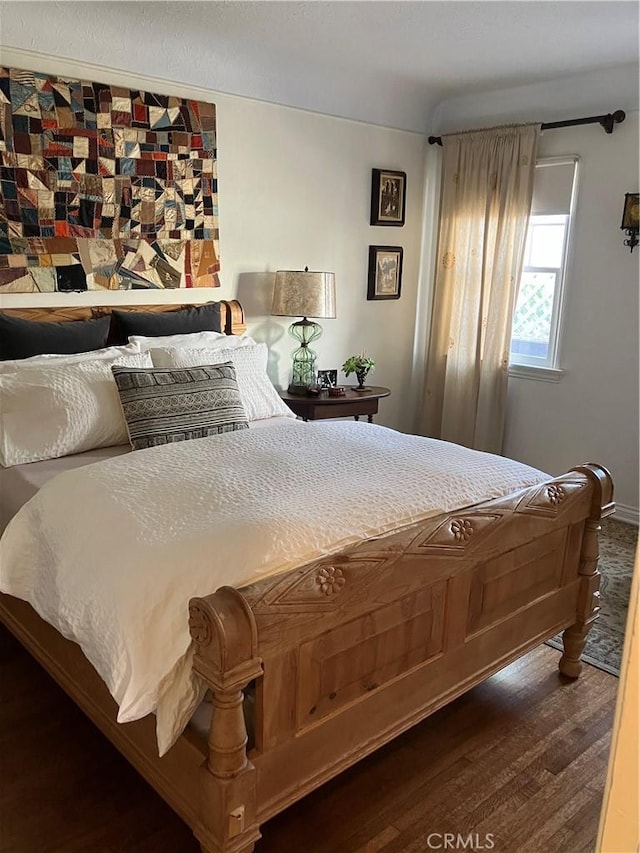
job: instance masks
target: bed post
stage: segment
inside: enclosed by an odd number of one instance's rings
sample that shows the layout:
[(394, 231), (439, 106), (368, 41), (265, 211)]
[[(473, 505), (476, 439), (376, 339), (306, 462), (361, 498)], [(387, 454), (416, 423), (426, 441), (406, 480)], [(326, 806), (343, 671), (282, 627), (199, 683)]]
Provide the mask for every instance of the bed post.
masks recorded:
[(247, 734), (243, 711), (243, 691), (252, 680), (262, 674), (262, 666), (257, 654), (257, 631), (252, 612), (241, 595), (232, 588), (224, 587), (205, 598), (192, 599), (189, 604), (189, 628), (196, 647), (193, 669), (205, 681), (212, 691), (212, 718), (208, 741), (209, 755), (202, 767), (203, 780), (200, 819), (195, 834), (204, 853), (250, 853), (260, 836), (256, 815), (256, 774), (254, 766), (248, 761), (246, 749)]
[(576, 678), (581, 674), (582, 666), (580, 658), (585, 646), (587, 636), (600, 611), (599, 601), (600, 573), (598, 569), (599, 550), (598, 535), (601, 529), (600, 519), (612, 514), (615, 508), (613, 501), (613, 484), (609, 472), (600, 465), (589, 464), (573, 469), (585, 475), (591, 480), (593, 488), (593, 497), (590, 517), (586, 519), (579, 568), (580, 583), (576, 609), (576, 622), (564, 631), (563, 636), (564, 651), (559, 662), (560, 673), (569, 678)]

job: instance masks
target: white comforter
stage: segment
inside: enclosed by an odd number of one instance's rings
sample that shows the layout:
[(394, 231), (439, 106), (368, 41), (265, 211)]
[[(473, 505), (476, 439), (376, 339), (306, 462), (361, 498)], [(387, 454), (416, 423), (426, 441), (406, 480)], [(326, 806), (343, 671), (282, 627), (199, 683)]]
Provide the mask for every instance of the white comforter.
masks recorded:
[(378, 535), (434, 514), (506, 494), (548, 479), (543, 473), (513, 461), (442, 442), (402, 434), (378, 426), (353, 422), (301, 425), (291, 422), (254, 431), (248, 430), (139, 451), (58, 475), (21, 509), (9, 525), (0, 544), (0, 590), (30, 602), (39, 614), (67, 637), (78, 642), (119, 705), (120, 723), (156, 712), (159, 750), (162, 755), (179, 735), (202, 697), (202, 688), (191, 672), (187, 604), (191, 596), (203, 596), (223, 585), (238, 586), (290, 569), (364, 538)]

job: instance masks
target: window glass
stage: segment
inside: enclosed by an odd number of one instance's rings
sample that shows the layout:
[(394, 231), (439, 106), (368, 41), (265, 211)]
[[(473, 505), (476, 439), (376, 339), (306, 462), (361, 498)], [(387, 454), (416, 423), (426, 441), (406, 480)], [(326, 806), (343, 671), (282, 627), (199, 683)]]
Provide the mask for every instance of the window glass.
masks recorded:
[(560, 325), (568, 241), (576, 164), (576, 158), (561, 158), (537, 164), (534, 182), (534, 200), (527, 233), (523, 267), (514, 311), (510, 359), (512, 364), (556, 368)]
[(554, 297), (557, 276), (556, 272), (525, 272), (522, 277), (514, 317), (511, 349), (512, 355), (525, 355), (547, 360), (553, 313)]
[(560, 268), (562, 264), (562, 258), (565, 235), (565, 223), (560, 224), (540, 224), (530, 229), (530, 251), (527, 266), (554, 268)]

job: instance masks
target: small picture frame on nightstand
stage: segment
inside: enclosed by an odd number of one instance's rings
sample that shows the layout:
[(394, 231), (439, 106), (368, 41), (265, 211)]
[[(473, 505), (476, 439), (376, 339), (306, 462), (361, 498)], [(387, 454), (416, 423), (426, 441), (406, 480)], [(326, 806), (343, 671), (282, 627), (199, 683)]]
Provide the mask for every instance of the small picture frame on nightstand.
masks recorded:
[(317, 384), (324, 390), (331, 388), (335, 388), (337, 385), (337, 379), (338, 373), (337, 369), (330, 369), (326, 370), (317, 370)]

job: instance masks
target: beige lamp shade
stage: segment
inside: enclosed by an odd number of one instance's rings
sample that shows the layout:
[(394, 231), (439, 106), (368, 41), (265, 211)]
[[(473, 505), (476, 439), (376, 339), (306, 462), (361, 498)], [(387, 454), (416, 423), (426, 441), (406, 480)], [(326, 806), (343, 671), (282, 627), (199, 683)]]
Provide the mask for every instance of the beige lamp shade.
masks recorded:
[(303, 271), (281, 270), (276, 272), (271, 315), (282, 316), (324, 318), (335, 318), (335, 277), (333, 273), (309, 271)]

